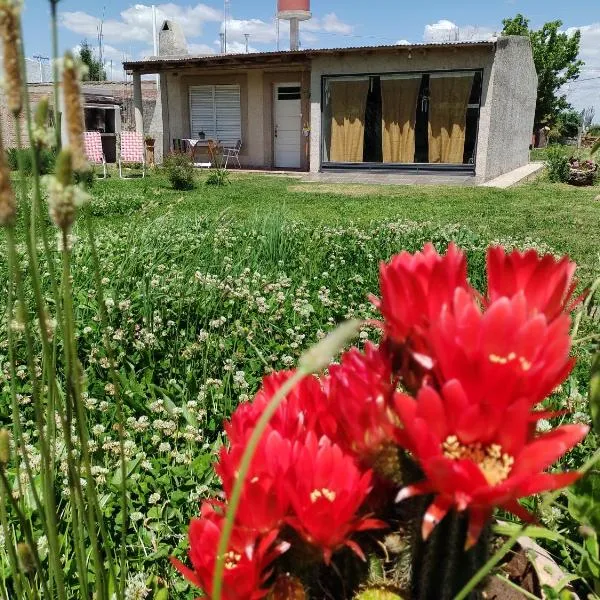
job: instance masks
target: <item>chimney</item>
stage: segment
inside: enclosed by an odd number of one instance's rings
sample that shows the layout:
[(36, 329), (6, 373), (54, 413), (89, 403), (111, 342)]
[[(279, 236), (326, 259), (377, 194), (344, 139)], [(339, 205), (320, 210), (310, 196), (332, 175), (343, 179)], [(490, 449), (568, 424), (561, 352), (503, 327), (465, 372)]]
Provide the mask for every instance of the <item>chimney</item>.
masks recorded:
[(185, 36), (181, 27), (178, 23), (170, 20), (165, 20), (160, 28), (159, 37), (159, 56), (171, 56), (186, 55), (189, 53)]

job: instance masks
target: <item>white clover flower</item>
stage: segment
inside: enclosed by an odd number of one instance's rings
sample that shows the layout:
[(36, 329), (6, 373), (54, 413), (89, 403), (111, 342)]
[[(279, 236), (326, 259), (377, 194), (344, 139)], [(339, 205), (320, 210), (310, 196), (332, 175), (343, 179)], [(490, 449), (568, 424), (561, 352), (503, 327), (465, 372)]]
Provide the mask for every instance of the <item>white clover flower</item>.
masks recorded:
[(146, 586), (147, 576), (143, 573), (137, 573), (134, 575), (128, 575), (125, 591), (125, 600), (145, 600), (151, 592), (151, 589)]
[(153, 493), (149, 496), (148, 501), (149, 504), (156, 504), (160, 501), (161, 497), (160, 493), (156, 492), (154, 493)]

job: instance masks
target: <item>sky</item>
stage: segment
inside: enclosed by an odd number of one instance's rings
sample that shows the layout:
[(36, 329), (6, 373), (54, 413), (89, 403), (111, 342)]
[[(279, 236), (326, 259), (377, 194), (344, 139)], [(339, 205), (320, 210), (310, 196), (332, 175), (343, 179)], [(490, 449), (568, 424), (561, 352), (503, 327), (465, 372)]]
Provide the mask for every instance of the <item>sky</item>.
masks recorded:
[[(578, 109), (594, 106), (596, 110), (596, 121), (600, 123), (600, 0), (578, 0), (574, 2), (559, 0), (430, 0), (425, 2), (401, 0), (312, 0), (312, 20), (301, 23), (301, 47), (306, 48), (338, 47), (461, 39), (486, 39), (502, 30), (502, 18), (510, 17), (520, 12), (530, 19), (532, 27), (539, 27), (546, 21), (558, 19), (563, 20), (563, 29), (569, 32), (580, 29), (582, 33), (581, 57), (586, 63), (579, 80), (567, 86), (565, 90), (570, 101)], [(123, 0), (60, 0), (59, 7), (61, 50), (76, 48), (85, 38), (97, 50), (99, 25), (103, 19), (103, 51), (108, 73), (115, 79), (123, 78), (122, 59), (139, 59), (153, 54), (151, 3), (133, 3)], [(224, 2), (220, 1), (173, 0), (167, 3), (157, 3), (158, 21), (168, 18), (178, 21), (183, 27), (191, 54), (217, 53), (220, 47), (219, 34), (223, 26)], [(249, 34), (249, 51), (276, 50), (275, 0), (229, 0), (228, 17), (228, 52), (245, 52), (245, 34)], [(24, 0), (23, 21), (27, 56), (50, 56), (49, 0)], [(281, 22), (281, 49), (288, 47), (287, 23)]]

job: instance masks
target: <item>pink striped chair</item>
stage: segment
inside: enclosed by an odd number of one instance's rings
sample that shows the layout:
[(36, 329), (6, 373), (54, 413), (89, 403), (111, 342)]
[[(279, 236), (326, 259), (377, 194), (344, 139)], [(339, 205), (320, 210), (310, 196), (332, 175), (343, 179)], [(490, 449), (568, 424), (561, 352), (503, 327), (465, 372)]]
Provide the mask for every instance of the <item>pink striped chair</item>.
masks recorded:
[(103, 178), (106, 178), (107, 174), (106, 162), (102, 146), (102, 141), (100, 133), (96, 131), (86, 131), (84, 134), (84, 148), (87, 160), (91, 165), (102, 165), (103, 169)]
[(129, 178), (123, 176), (123, 163), (137, 163), (142, 165), (142, 177), (145, 177), (145, 157), (144, 142), (142, 134), (140, 133), (128, 131), (123, 131), (121, 134), (121, 141), (119, 161), (119, 174), (121, 178)]

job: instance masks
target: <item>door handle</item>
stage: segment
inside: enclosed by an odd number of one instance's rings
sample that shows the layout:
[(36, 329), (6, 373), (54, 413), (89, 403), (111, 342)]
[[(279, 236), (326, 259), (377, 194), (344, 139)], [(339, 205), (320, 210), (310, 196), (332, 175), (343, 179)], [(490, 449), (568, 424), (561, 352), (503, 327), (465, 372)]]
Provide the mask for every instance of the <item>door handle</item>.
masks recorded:
[(279, 126), (275, 125), (274, 132), (274, 137), (277, 137), (278, 135), (278, 127)]

